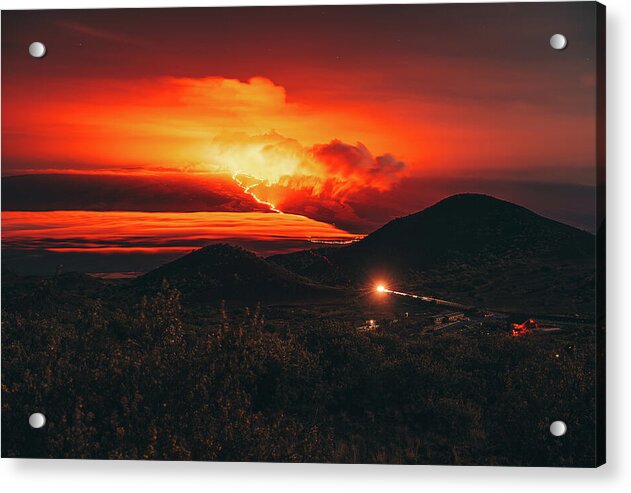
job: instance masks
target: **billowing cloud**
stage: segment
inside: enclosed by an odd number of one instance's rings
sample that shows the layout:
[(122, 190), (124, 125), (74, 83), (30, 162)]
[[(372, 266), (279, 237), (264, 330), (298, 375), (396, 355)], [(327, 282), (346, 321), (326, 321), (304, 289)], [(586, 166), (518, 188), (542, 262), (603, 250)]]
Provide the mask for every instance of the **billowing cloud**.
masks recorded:
[(339, 176), (345, 180), (359, 181), (377, 189), (386, 189), (399, 178), (401, 173), (406, 167), (405, 163), (397, 160), (393, 155), (389, 154), (374, 157), (365, 145), (361, 143), (354, 145), (347, 144), (338, 140), (334, 140), (327, 144), (314, 146), (311, 151), (316, 160), (326, 166), (329, 173), (335, 176)]
[(317, 174), (321, 171), (315, 162), (309, 158), (308, 152), (297, 140), (285, 137), (273, 131), (264, 134), (256, 135), (248, 135), (242, 132), (228, 133), (224, 132), (212, 139), (205, 153), (209, 169), (216, 171), (248, 175), (262, 180), (268, 185), (279, 183), (285, 177), (300, 174), (309, 176)]
[[(407, 165), (390, 154), (374, 156), (364, 144), (360, 143), (353, 145), (335, 139), (328, 143), (305, 147), (294, 139), (285, 137), (276, 132), (271, 132), (266, 134), (251, 136), (240, 133), (234, 134), (222, 134), (214, 139), (208, 149), (209, 167), (215, 171), (247, 176), (260, 181), (260, 185), (276, 190), (277, 196), (282, 189), (299, 190), (311, 196), (321, 198), (334, 198), (342, 200), (351, 193), (363, 188), (386, 190), (401, 177)], [(273, 200), (282, 201), (283, 197), (276, 196)]]

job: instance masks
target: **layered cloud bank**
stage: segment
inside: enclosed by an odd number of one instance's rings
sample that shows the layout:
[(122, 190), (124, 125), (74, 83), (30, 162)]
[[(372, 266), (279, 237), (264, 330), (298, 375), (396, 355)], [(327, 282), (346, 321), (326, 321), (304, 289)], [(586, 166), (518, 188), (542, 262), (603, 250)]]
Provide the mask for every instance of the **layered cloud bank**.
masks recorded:
[(39, 254), (43, 251), (62, 253), (80, 253), (129, 254), (134, 253), (157, 254), (172, 252), (181, 255), (213, 242), (224, 242), (239, 245), (265, 255), (307, 248), (314, 243), (339, 242), (351, 242), (359, 238), (329, 224), (296, 215), (259, 212), (207, 212), (173, 213), (69, 211), (49, 211), (45, 212), (2, 212), (3, 232), (3, 248), (10, 252), (18, 251)]

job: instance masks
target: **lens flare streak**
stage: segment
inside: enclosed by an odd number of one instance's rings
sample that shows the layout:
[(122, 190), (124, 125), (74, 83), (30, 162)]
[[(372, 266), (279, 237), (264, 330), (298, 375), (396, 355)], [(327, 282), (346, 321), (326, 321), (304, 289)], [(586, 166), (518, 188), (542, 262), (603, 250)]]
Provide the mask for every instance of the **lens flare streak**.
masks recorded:
[(375, 289), (379, 293), (384, 293), (393, 294), (399, 296), (412, 298), (427, 302), (432, 303), (449, 306), (457, 308), (468, 308), (468, 306), (462, 304), (449, 301), (434, 297), (417, 295), (410, 293), (403, 292), (399, 291), (391, 290), (382, 285), (377, 285)]
[(386, 288), (382, 286), (378, 286), (377, 289), (378, 293), (379, 292), (394, 294), (400, 296), (409, 297), (417, 299), (420, 299), (424, 301), (433, 301), (437, 298), (433, 298), (424, 296), (414, 295), (414, 294), (397, 291), (391, 290)]

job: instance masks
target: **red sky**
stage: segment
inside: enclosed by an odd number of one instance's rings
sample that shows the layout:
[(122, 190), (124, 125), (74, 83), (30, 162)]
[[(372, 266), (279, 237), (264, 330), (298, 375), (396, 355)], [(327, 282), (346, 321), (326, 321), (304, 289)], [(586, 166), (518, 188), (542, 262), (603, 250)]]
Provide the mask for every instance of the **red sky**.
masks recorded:
[[(220, 133), (240, 132), (254, 137), (274, 131), (307, 147), (337, 139), (352, 145), (362, 141), (375, 155), (392, 153), (407, 163), (412, 174), (440, 174), (495, 168), (563, 167), (572, 181), (576, 167), (591, 167), (593, 151), (595, 57), (593, 4), (568, 3), (551, 5), (405, 6), (360, 8), (192, 9), (10, 12), (3, 14), (3, 137), (8, 138), (3, 149), (4, 172), (62, 162), (79, 167), (208, 165), (214, 156), (207, 142)], [(39, 60), (25, 56), (25, 48), (35, 37), (47, 43), (49, 55)], [(570, 40), (569, 48), (559, 53), (547, 45), (550, 33), (563, 31)]]
[[(445, 194), (461, 191), (501, 192), (502, 197), (587, 229), (593, 229), (593, 202), (584, 200), (595, 183), (595, 7), (594, 3), (556, 3), (343, 7), (100, 10), (96, 11), (15, 11), (2, 13), (2, 176), (30, 173), (107, 173), (121, 176), (175, 174), (184, 178), (239, 174), (255, 185), (256, 197), (281, 209), (336, 224), (354, 232), (368, 232), (394, 216), (415, 212), (437, 198), (438, 182)], [(29, 57), (26, 50), (32, 40), (44, 41), (49, 51), (42, 60)], [(551, 50), (547, 40), (556, 31), (565, 34), (570, 42), (564, 51)], [(549, 186), (567, 194), (567, 204), (551, 198)], [(544, 188), (548, 191), (537, 196), (522, 193), (532, 183), (533, 194)]]

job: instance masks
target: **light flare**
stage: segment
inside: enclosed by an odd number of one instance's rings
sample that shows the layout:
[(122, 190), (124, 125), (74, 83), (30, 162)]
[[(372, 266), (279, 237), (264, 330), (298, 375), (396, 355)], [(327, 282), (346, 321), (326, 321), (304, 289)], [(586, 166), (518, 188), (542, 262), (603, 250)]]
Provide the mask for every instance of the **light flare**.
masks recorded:
[(425, 302), (448, 306), (456, 308), (465, 309), (469, 308), (469, 306), (463, 304), (429, 296), (425, 296), (393, 290), (389, 289), (382, 284), (375, 285), (375, 292), (382, 293), (393, 294), (398, 296), (407, 297), (420, 300)]
[(384, 285), (380, 284), (376, 286), (376, 291), (380, 293), (385, 293), (394, 294), (400, 296), (409, 297), (417, 299), (420, 299), (424, 301), (434, 301), (437, 299), (431, 297), (421, 296), (409, 293), (402, 292), (388, 289)]

